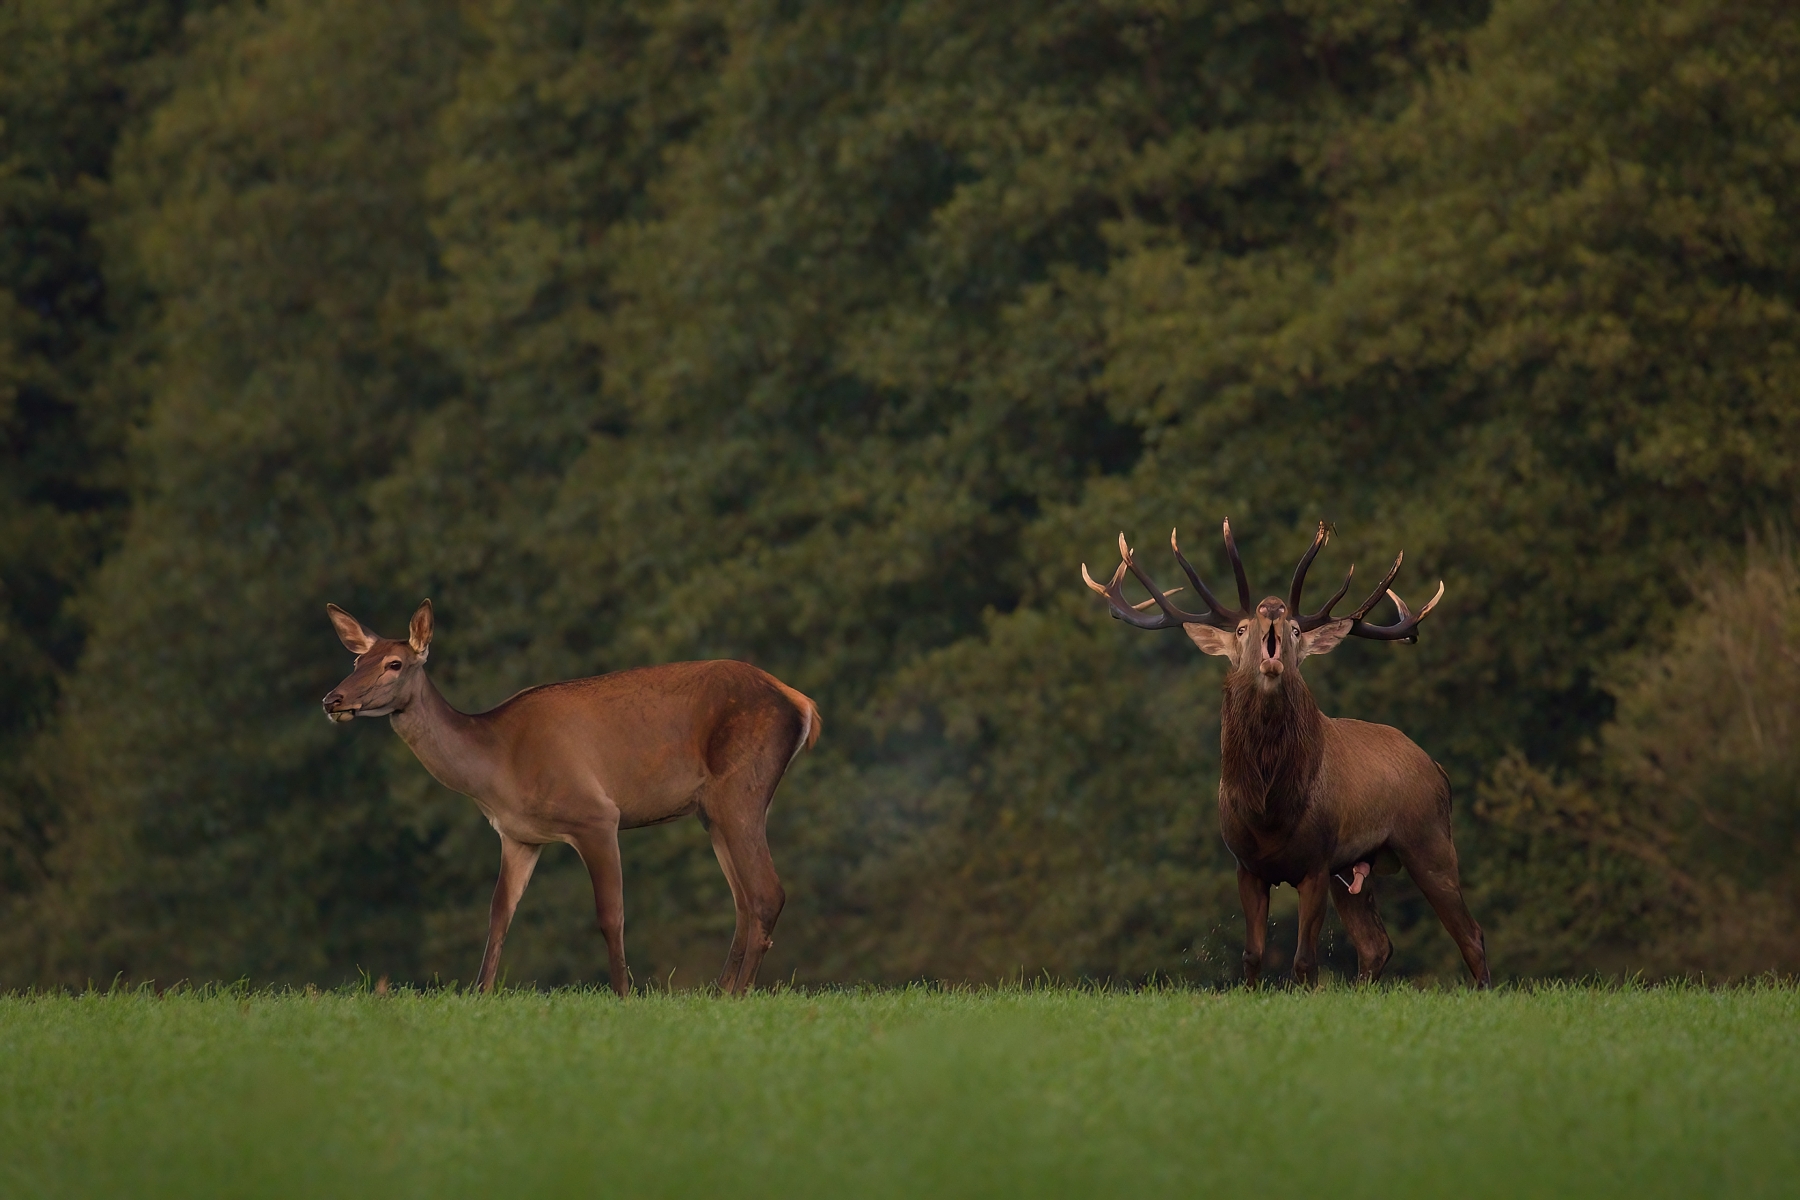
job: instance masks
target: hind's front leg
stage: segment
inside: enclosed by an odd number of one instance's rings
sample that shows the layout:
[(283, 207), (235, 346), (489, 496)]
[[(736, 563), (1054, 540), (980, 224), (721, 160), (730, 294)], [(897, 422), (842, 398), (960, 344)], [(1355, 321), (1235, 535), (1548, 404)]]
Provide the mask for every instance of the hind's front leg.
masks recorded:
[(589, 870), (594, 891), (598, 921), (608, 949), (610, 982), (614, 991), (621, 997), (628, 995), (630, 984), (624, 944), (624, 919), (622, 869), (618, 844), (618, 816), (615, 808), (609, 815), (610, 819), (602, 819), (571, 840)]
[(517, 906), (532, 875), (542, 850), (542, 845), (530, 845), (516, 841), (501, 834), (502, 862), (490, 907), (490, 929), (478, 976), (478, 989), (485, 994), (493, 989), (505, 938)]

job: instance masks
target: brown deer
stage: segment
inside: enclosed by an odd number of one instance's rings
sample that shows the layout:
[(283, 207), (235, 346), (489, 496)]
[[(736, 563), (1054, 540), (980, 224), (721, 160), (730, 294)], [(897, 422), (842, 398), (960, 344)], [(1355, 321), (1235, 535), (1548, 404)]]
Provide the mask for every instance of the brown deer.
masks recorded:
[(486, 713), (461, 714), (444, 699), (424, 672), (433, 633), (432, 603), (426, 599), (412, 615), (407, 640), (384, 639), (333, 604), (326, 609), (341, 641), (356, 657), (355, 669), (321, 703), (332, 722), (384, 715), (436, 780), (472, 798), (500, 837), (502, 854), (478, 985), (492, 991), (506, 931), (545, 844), (561, 841), (574, 847), (590, 873), (614, 991), (628, 993), (619, 830), (668, 822), (693, 814), (707, 829), (736, 906), (736, 930), (718, 986), (736, 995), (752, 987), (785, 899), (766, 841), (766, 818), (773, 794), (792, 760), (819, 738), (820, 714), (810, 699), (754, 666), (729, 660), (675, 663), (529, 688)]
[[(1482, 932), (1463, 900), (1450, 823), (1450, 787), (1444, 771), (1403, 733), (1391, 727), (1322, 715), (1299, 672), (1304, 658), (1330, 652), (1347, 636), (1416, 643), (1416, 627), (1443, 597), (1444, 587), (1415, 615), (1390, 588), (1403, 562), (1403, 553), (1367, 600), (1350, 617), (1334, 618), (1331, 611), (1348, 590), (1351, 574), (1317, 613), (1302, 614), (1301, 598), (1307, 570), (1330, 536), (1324, 523), (1295, 570), (1287, 601), (1268, 596), (1252, 612), (1245, 573), (1227, 520), (1223, 540), (1236, 577), (1240, 609), (1222, 606), (1170, 536), (1175, 558), (1208, 611), (1194, 614), (1176, 607), (1152, 581), (1120, 534), (1121, 563), (1106, 587), (1081, 569), (1087, 585), (1106, 599), (1114, 617), (1143, 630), (1180, 627), (1204, 653), (1230, 659), (1221, 708), (1221, 773), (1218, 801), (1223, 839), (1238, 863), (1238, 886), (1246, 923), (1245, 978), (1254, 987), (1261, 971), (1271, 886), (1288, 882), (1300, 893), (1299, 939), (1292, 969), (1297, 982), (1314, 983), (1327, 889), (1358, 954), (1360, 981), (1378, 979), (1392, 948), (1375, 903), (1369, 873), (1390, 874), (1404, 866), (1455, 940), (1478, 988), (1491, 984)], [(1393, 600), (1400, 619), (1389, 626), (1363, 620), (1385, 594)], [(1128, 569), (1152, 598), (1134, 605), (1125, 598), (1121, 582)]]

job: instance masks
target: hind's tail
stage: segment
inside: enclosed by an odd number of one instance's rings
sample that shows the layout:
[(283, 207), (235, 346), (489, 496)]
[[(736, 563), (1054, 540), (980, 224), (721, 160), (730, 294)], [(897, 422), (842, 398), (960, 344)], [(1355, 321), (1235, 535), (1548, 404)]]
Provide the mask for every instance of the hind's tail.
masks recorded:
[(778, 680), (771, 678), (775, 685), (794, 706), (802, 719), (802, 730), (789, 762), (803, 750), (812, 748), (818, 740), (822, 726), (822, 722), (816, 704), (808, 697)]

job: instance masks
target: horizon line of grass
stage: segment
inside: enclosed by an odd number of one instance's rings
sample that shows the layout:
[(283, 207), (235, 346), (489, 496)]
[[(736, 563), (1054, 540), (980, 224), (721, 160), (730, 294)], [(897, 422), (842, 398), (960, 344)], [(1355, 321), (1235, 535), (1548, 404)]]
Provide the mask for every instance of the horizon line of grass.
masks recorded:
[[(1019, 976), (984, 982), (922, 978), (898, 983), (854, 982), (811, 983), (780, 980), (758, 987), (746, 997), (728, 997), (715, 983), (678, 988), (657, 986), (653, 979), (633, 987), (626, 997), (617, 997), (605, 982), (580, 982), (546, 987), (500, 979), (489, 994), (459, 979), (399, 982), (364, 975), (329, 986), (307, 983), (181, 979), (169, 984), (116, 977), (106, 985), (36, 985), (0, 991), (0, 1002), (130, 996), (162, 998), (417, 997), (590, 996), (624, 1000), (657, 997), (736, 998), (781, 996), (818, 997), (929, 994), (961, 996), (1039, 994), (1122, 996), (1149, 994), (1237, 995), (1375, 994), (1480, 995), (1467, 981), (1393, 979), (1370, 983), (1328, 976), (1310, 987), (1279, 979), (1248, 989), (1240, 983), (1216, 984), (1164, 977), (1133, 981)], [(1639, 992), (1716, 993), (1800, 989), (1800, 976), (1770, 971), (1751, 976), (1709, 981), (1701, 974), (1652, 978), (1641, 973), (1512, 979), (1494, 983), (1490, 994), (1601, 993)]]

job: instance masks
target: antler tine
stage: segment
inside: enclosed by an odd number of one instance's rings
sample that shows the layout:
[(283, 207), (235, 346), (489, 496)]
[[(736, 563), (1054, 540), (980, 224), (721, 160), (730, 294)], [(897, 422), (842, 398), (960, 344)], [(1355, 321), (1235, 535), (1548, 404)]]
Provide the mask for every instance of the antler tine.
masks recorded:
[(1223, 522), (1223, 540), (1235, 575), (1242, 613), (1247, 614), (1251, 609), (1250, 591), (1246, 576), (1230, 527), (1229, 518)]
[(1103, 586), (1094, 581), (1085, 564), (1082, 564), (1082, 576), (1088, 587), (1106, 599), (1113, 617), (1141, 629), (1155, 630), (1175, 627), (1181, 623), (1178, 616), (1171, 616), (1169, 610), (1174, 608), (1163, 599), (1159, 590), (1152, 585), (1150, 589), (1165, 611), (1154, 616), (1141, 614), (1123, 595), (1122, 581), (1128, 567), (1142, 579), (1142, 574), (1132, 562), (1130, 550), (1121, 532), (1120, 539), (1122, 560), (1108, 585)]
[(1443, 597), (1445, 590), (1444, 582), (1440, 580), (1438, 588), (1432, 599), (1423, 606), (1417, 615), (1417, 619), (1421, 620), (1433, 610)]
[[(1132, 605), (1123, 598), (1121, 583), (1127, 569), (1125, 563), (1121, 561), (1108, 585), (1101, 585), (1092, 578), (1084, 562), (1080, 568), (1085, 585), (1107, 600), (1115, 618), (1119, 618), (1121, 607), (1136, 613), (1148, 605)], [(1165, 618), (1136, 618), (1126, 618), (1133, 624), (1143, 628), (1169, 628)]]
[[(1129, 546), (1121, 532), (1119, 539), (1122, 560), (1108, 585), (1103, 586), (1094, 581), (1083, 563), (1082, 576), (1088, 587), (1105, 598), (1114, 617), (1138, 628), (1153, 630), (1171, 628), (1184, 624), (1199, 623), (1223, 626), (1217, 614), (1191, 614), (1178, 609), (1166, 599), (1180, 588), (1164, 592), (1137, 563)], [(1151, 601), (1138, 605), (1131, 604), (1123, 595), (1122, 579), (1128, 569), (1151, 594)], [(1162, 610), (1158, 615), (1148, 615), (1140, 611), (1153, 604)]]
[(1358, 618), (1353, 623), (1349, 631), (1351, 635), (1375, 640), (1417, 642), (1417, 626), (1437, 605), (1445, 593), (1445, 584), (1440, 580), (1436, 593), (1416, 614), (1412, 613), (1399, 595), (1391, 589), (1384, 589), (1386, 596), (1392, 600), (1396, 607), (1399, 619), (1395, 624), (1386, 626), (1370, 625)]
[(1301, 611), (1301, 600), (1307, 571), (1319, 551), (1329, 541), (1329, 534), (1325, 522), (1321, 520), (1312, 543), (1299, 562), (1292, 578), (1288, 603), (1289, 614), (1297, 616)]
[[(1192, 614), (1179, 609), (1169, 602), (1166, 597), (1173, 593), (1163, 591), (1139, 565), (1127, 547), (1124, 563), (1143, 587), (1149, 591), (1154, 602), (1171, 622), (1179, 624), (1200, 623), (1224, 627), (1225, 621), (1213, 613), (1203, 614)], [(1120, 538), (1121, 547), (1125, 544), (1122, 532)]]
[(1179, 548), (1176, 530), (1172, 528), (1170, 541), (1171, 547), (1177, 561), (1190, 581), (1197, 593), (1210, 610), (1228, 622), (1234, 623), (1247, 617), (1247, 611), (1232, 610), (1220, 603)]
[(1355, 568), (1353, 563), (1339, 587), (1323, 606), (1313, 614), (1296, 616), (1296, 620), (1302, 632), (1309, 632), (1333, 621), (1332, 610), (1336, 604), (1342, 600), (1350, 584)]
[(1403, 550), (1396, 558), (1389, 571), (1369, 596), (1350, 617), (1359, 622), (1388, 592), (1401, 567), (1404, 556)]

